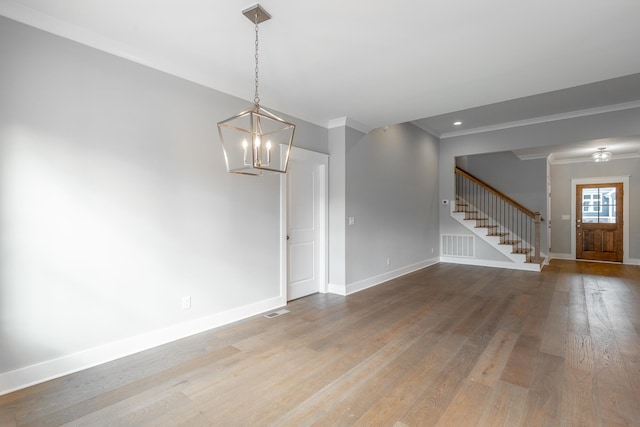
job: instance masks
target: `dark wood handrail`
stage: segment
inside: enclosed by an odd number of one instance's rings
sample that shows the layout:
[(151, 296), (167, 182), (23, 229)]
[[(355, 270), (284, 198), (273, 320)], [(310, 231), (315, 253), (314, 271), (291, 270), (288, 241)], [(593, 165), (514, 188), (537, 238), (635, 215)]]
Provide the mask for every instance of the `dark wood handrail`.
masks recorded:
[(490, 192), (509, 203), (528, 216), (534, 219), (538, 216), (540, 221), (545, 221), (541, 216), (540, 212), (534, 212), (528, 209), (509, 197), (498, 190), (485, 183), (471, 174), (456, 166), (455, 169), (455, 173), (460, 175), (475, 183), (486, 190)]

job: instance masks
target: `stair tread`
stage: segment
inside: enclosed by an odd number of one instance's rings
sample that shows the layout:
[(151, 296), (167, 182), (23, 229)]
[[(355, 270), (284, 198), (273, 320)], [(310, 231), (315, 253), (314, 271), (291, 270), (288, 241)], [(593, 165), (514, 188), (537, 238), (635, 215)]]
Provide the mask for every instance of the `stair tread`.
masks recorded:
[[(519, 239), (503, 224), (489, 225), (497, 223), (496, 219), (500, 212), (492, 211), (490, 204), (487, 209), (480, 210), (474, 203), (456, 194), (452, 213), (456, 213), (455, 218), (469, 228), (476, 231), (472, 232), (479, 236), (485, 236), (498, 237), (498, 239), (492, 240), (487, 239), (488, 242), (497, 249), (497, 245), (510, 245), (512, 248), (504, 249), (500, 249), (504, 254), (510, 253), (514, 255), (524, 255), (524, 263), (537, 264), (541, 264), (542, 260), (536, 260), (534, 255), (535, 249), (531, 246), (529, 242)], [(464, 221), (476, 221), (474, 225)], [(478, 231), (485, 228), (486, 232)], [(519, 259), (514, 256), (514, 260)]]

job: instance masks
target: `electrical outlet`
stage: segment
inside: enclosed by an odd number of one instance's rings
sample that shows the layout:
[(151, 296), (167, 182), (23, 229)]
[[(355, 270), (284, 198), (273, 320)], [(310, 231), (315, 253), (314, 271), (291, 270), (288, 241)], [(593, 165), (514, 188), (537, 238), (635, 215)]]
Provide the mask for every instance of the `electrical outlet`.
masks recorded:
[(191, 307), (191, 297), (189, 296), (184, 296), (182, 299), (182, 309), (190, 309)]
[(387, 258), (386, 261), (386, 265), (389, 266), (390, 266), (390, 258)]

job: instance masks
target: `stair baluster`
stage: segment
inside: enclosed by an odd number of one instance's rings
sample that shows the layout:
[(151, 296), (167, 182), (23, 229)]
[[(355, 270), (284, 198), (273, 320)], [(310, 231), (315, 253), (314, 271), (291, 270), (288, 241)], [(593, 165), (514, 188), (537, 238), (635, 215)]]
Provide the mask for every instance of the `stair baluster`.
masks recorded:
[(487, 235), (500, 237), (500, 244), (511, 245), (513, 254), (524, 254), (527, 262), (538, 263), (542, 261), (540, 253), (540, 236), (541, 230), (540, 223), (544, 220), (539, 212), (533, 212), (499, 191), (458, 167), (455, 167), (455, 174), (456, 178), (455, 185), (456, 198), (455, 212), (464, 212), (466, 220), (476, 220), (476, 228), (487, 228)]

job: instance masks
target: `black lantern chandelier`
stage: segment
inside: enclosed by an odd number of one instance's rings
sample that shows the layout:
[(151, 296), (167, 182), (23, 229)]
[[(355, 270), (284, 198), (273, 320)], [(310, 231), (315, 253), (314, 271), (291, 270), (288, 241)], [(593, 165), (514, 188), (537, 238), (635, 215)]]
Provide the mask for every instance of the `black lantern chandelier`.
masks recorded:
[(257, 4), (241, 12), (255, 24), (255, 93), (253, 106), (217, 124), (224, 151), (225, 160), (228, 172), (251, 175), (260, 175), (271, 172), (286, 173), (295, 130), (295, 125), (285, 121), (261, 107), (258, 88), (259, 81), (258, 76), (258, 25), (272, 17), (259, 5)]

